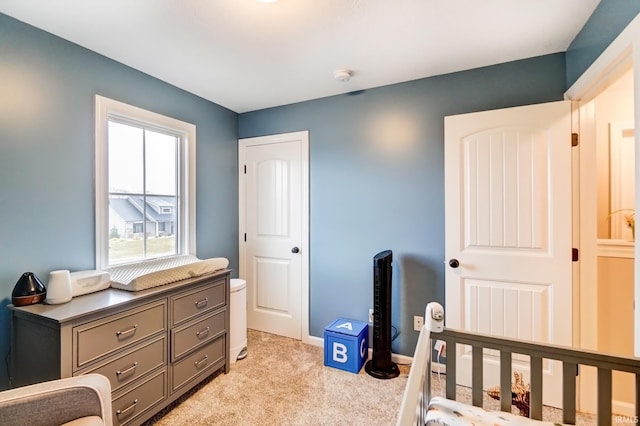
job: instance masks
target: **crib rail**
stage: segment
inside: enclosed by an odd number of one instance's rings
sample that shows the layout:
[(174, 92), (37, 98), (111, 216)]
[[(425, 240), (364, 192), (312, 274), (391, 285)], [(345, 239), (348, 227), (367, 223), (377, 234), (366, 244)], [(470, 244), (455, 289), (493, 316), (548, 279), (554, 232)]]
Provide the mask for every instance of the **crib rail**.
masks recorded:
[[(635, 374), (635, 415), (640, 419), (640, 358), (628, 358), (550, 344), (540, 344), (527, 341), (501, 338), (487, 335), (469, 333), (445, 328), (443, 332), (437, 334), (437, 338), (446, 342), (448, 353), (452, 355), (446, 357), (446, 398), (456, 400), (456, 364), (455, 349), (457, 344), (470, 345), (472, 357), (472, 405), (482, 407), (483, 397), (483, 349), (493, 349), (500, 352), (500, 406), (502, 411), (511, 412), (512, 397), (511, 392), (512, 362), (513, 353), (530, 356), (530, 418), (542, 420), (542, 396), (543, 360), (547, 359), (560, 361), (562, 365), (563, 407), (563, 423), (575, 424), (576, 416), (576, 378), (579, 366), (591, 366), (597, 368), (597, 425), (609, 425), (612, 421), (612, 371), (620, 371)], [(430, 397), (431, 333), (424, 328), (420, 334), (397, 425), (424, 424), (423, 418)]]
[(425, 417), (428, 407), (428, 403), (430, 399), (431, 387), (431, 341), (430, 332), (426, 327), (422, 327), (416, 346), (413, 360), (404, 393), (396, 425), (400, 426), (425, 425)]

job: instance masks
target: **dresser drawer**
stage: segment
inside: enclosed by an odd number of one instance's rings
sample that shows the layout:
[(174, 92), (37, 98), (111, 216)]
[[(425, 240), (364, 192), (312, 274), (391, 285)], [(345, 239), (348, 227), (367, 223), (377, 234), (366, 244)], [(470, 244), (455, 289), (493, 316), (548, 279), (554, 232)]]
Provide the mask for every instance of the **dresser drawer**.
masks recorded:
[(197, 376), (222, 366), (225, 358), (225, 338), (222, 336), (217, 339), (187, 356), (173, 365), (172, 372), (171, 391), (172, 393)]
[(116, 392), (121, 388), (134, 380), (159, 367), (167, 364), (167, 347), (166, 336), (164, 335), (149, 342), (146, 342), (99, 366), (88, 370), (82, 373), (96, 373), (101, 374), (108, 378), (111, 384), (112, 392)]
[(193, 324), (184, 326), (172, 331), (172, 361), (180, 357), (193, 349), (206, 343), (216, 338), (226, 330), (225, 317), (226, 319), (226, 311), (223, 310), (202, 319)]
[(115, 397), (112, 403), (113, 417), (113, 421), (114, 425), (123, 425), (128, 423), (140, 415), (146, 410), (167, 398), (167, 376), (165, 368), (154, 375), (144, 380), (138, 385), (120, 396)]
[(226, 303), (226, 290), (227, 292), (226, 280), (222, 279), (206, 286), (190, 291), (186, 291), (171, 298), (172, 325), (176, 325), (200, 315), (203, 313), (208, 312), (221, 307)]
[(75, 350), (74, 357), (74, 371), (104, 356), (131, 345), (166, 329), (167, 319), (166, 298), (161, 301), (136, 308), (123, 313), (114, 315), (79, 326), (73, 328), (73, 337)]

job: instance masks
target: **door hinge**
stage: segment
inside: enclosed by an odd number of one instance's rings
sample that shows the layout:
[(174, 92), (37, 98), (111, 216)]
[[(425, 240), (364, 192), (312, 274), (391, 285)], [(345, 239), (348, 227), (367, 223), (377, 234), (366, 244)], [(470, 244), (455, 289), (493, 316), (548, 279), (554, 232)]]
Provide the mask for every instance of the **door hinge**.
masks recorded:
[(577, 248), (572, 248), (572, 262), (577, 262), (579, 259), (579, 249)]
[(578, 146), (579, 142), (579, 137), (578, 133), (572, 133), (571, 136), (571, 146), (573, 147)]
[(244, 174), (248, 173), (247, 172), (247, 168), (245, 164), (244, 166)]

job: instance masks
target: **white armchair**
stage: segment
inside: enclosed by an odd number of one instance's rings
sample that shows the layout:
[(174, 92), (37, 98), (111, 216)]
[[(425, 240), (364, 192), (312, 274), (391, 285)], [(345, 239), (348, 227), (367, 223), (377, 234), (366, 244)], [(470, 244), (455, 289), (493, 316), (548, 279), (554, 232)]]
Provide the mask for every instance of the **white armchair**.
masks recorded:
[(50, 381), (22, 387), (0, 392), (0, 425), (51, 426), (67, 425), (78, 426), (112, 426), (111, 388), (107, 378), (98, 374), (88, 374), (80, 376)]

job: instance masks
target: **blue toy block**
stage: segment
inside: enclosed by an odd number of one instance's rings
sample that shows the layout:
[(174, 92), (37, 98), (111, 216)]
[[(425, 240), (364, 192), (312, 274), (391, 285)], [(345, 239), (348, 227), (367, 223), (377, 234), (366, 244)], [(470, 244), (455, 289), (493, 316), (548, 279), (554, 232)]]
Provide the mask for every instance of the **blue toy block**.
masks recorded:
[(340, 369), (358, 374), (368, 357), (368, 324), (364, 322), (341, 318), (339, 318), (324, 328), (324, 365), (327, 366)]

